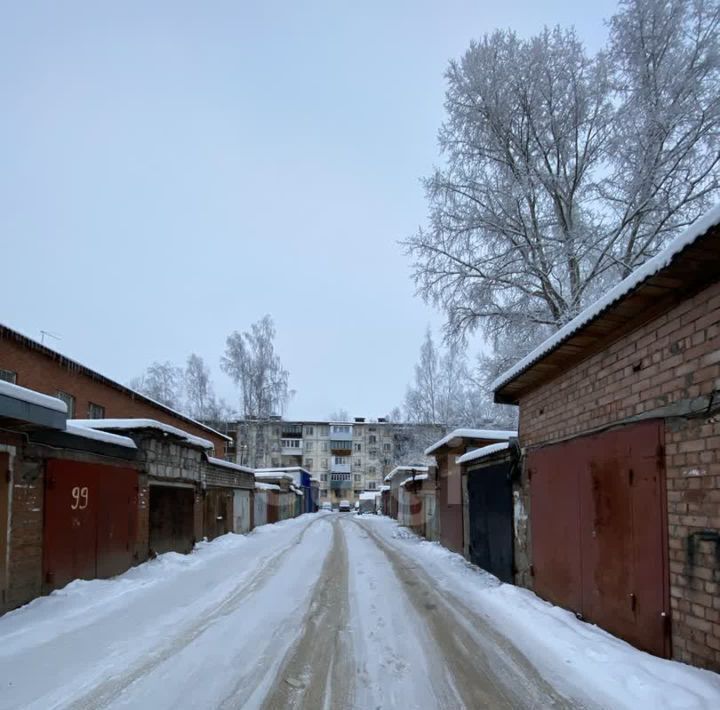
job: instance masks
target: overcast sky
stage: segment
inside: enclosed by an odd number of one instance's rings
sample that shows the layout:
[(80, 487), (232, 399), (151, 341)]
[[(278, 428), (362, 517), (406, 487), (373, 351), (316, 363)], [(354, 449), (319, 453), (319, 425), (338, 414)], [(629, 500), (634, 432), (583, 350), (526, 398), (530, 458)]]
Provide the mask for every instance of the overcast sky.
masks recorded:
[(217, 391), (236, 403), (232, 385), (217, 367), (227, 334), (271, 313), (278, 329), (277, 347), (297, 392), (288, 416), (322, 418), (341, 406), (355, 416), (381, 416), (401, 402), (427, 325), (438, 331), (443, 317), (414, 296), (408, 262), (397, 243), (424, 222), (425, 202), (419, 179), (440, 161), (435, 137), (443, 117), (444, 70), (449, 59), (461, 55), (472, 39), (496, 28), (511, 27), (526, 36), (549, 24), (575, 25), (592, 51), (602, 44), (615, 2), (571, 3), (566, 0), (403, 0), (246, 0), (230, 2), (28, 2), (4, 2), (0, 11), (0, 264), (0, 321), (38, 339), (42, 329), (62, 336), (48, 345), (124, 383), (154, 360), (183, 362), (191, 351), (202, 355), (213, 368)]

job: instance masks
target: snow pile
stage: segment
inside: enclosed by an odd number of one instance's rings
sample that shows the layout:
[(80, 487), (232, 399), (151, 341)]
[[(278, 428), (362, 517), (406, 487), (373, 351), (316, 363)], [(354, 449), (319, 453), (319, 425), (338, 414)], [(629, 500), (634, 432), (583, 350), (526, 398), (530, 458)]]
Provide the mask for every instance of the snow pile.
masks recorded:
[(133, 418), (117, 418), (115, 419), (79, 419), (69, 420), (70, 424), (94, 429), (116, 431), (131, 431), (145, 429), (150, 429), (172, 435), (179, 438), (192, 445), (211, 451), (215, 447), (211, 441), (198, 437), (178, 428), (153, 419)]
[(587, 325), (604, 311), (642, 284), (645, 280), (655, 275), (670, 264), (678, 254), (713, 227), (720, 224), (720, 203), (695, 222), (674, 240), (661, 252), (640, 267), (541, 344), (495, 380), (490, 387), (495, 392), (503, 387), (520, 374), (548, 354), (580, 329)]
[(720, 675), (677, 662), (661, 659), (639, 650), (595, 626), (578, 620), (574, 614), (544, 601), (528, 590), (504, 583), (467, 562), (461, 555), (451, 552), (439, 544), (425, 541), (386, 516), (370, 521), (377, 533), (430, 575), (444, 594), (458, 597), (465, 604), (488, 620), (502, 634), (512, 640), (544, 677), (560, 690), (575, 696), (592, 698), (603, 708), (619, 709), (658, 708), (713, 710), (720, 708)]
[(457, 458), (456, 463), (461, 464), (466, 463), (484, 458), (496, 453), (509, 450), (509, 442), (502, 442), (475, 449)]
[(0, 380), (0, 395), (32, 404), (65, 414), (67, 413), (67, 407), (65, 403), (59, 399), (2, 380)]
[(73, 435), (85, 438), (121, 446), (132, 449), (138, 448), (135, 443), (131, 438), (74, 424), (71, 420), (66, 423), (66, 432)]
[(250, 468), (242, 466), (238, 464), (221, 459), (209, 456), (206, 456), (208, 463), (214, 465), (223, 467), (237, 471), (253, 474), (254, 476), (254, 470)]
[(488, 440), (495, 441), (504, 441), (518, 436), (518, 431), (502, 430), (461, 429), (456, 429), (448, 434), (425, 450), (425, 455), (430, 455), (437, 450), (456, 438)]

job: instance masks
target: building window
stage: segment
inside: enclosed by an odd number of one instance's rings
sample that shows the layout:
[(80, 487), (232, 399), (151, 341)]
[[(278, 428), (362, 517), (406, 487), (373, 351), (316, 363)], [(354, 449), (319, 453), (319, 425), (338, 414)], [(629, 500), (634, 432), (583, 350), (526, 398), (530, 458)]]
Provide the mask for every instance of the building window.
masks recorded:
[(284, 448), (297, 448), (297, 449), (301, 448), (301, 439), (281, 439), (281, 446)]
[(307, 441), (306, 443), (305, 441), (304, 447), (306, 451), (311, 452), (313, 449), (313, 442), (311, 442)]
[(328, 480), (328, 474), (326, 473), (322, 474), (321, 475), (321, 481), (325, 482), (326, 481)]
[(368, 481), (366, 486), (368, 490), (376, 490), (377, 482), (375, 481)]
[(360, 489), (356, 489), (354, 490), (354, 494), (357, 498), (361, 494), (362, 490)]
[(349, 464), (349, 457), (341, 456), (335, 456), (334, 458), (333, 456), (334, 464), (336, 465), (340, 465)]
[(376, 435), (370, 435), (369, 438), (369, 444), (375, 444), (377, 443), (377, 439)]
[(328, 435), (328, 426), (321, 426), (319, 429), (319, 435), (322, 437), (327, 437)]
[(368, 453), (371, 458), (377, 458), (378, 452), (376, 448), (372, 448), (374, 449), (370, 449)]
[(347, 425), (333, 425), (332, 428), (332, 434), (351, 434), (351, 426)]
[(383, 444), (383, 451), (386, 452), (390, 452), (391, 450), (391, 445), (390, 443), (387, 443)]
[(323, 452), (327, 452), (328, 450), (328, 443), (329, 442), (326, 441), (322, 442), (322, 450)]
[(68, 393), (57, 390), (56, 397), (65, 403), (67, 408), (67, 417), (71, 419), (74, 418), (75, 410), (75, 397)]
[(271, 459), (271, 467), (275, 468), (279, 466), (279, 459), (278, 459), (274, 457), (272, 458)]
[(88, 419), (101, 419), (105, 418), (105, 409), (103, 406), (96, 404), (92, 402), (89, 402), (88, 407)]
[(360, 458), (356, 458), (354, 464), (356, 468), (361, 468), (362, 464), (362, 460)]
[(0, 380), (8, 382), (12, 384), (16, 384), (17, 380), (17, 373), (14, 371), (6, 369), (0, 369)]
[(323, 458), (322, 461), (322, 467), (323, 469), (327, 469), (328, 467), (328, 460), (327, 458)]
[(362, 447), (361, 443), (355, 443), (354, 448), (355, 452), (361, 452), (362, 448)]
[(305, 460), (305, 464), (308, 469), (312, 469), (313, 467), (313, 459), (311, 458), (309, 458)]
[(328, 493), (328, 491), (326, 488), (322, 488), (324, 489), (321, 489), (321, 496), (323, 497), (327, 497)]
[(357, 474), (355, 474), (354, 477), (354, 481), (357, 482), (361, 482), (361, 475)]
[(279, 427), (275, 427), (273, 430), (273, 433), (275, 437), (279, 437), (280, 435), (280, 429)]
[(331, 473), (330, 476), (331, 476), (330, 481), (351, 481), (351, 474), (347, 473)]
[(305, 436), (313, 436), (314, 434), (314, 427), (312, 426), (306, 426), (305, 429)]
[(368, 468), (368, 474), (371, 475), (375, 475), (376, 471), (376, 469), (374, 466)]

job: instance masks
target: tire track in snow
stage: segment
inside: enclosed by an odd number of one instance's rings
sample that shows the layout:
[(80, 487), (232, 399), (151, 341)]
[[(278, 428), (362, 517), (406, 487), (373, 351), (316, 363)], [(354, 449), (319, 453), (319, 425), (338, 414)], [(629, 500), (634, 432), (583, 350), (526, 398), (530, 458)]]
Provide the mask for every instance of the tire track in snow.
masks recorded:
[(389, 545), (368, 526), (353, 518), (352, 523), (366, 533), (386, 557), (398, 580), (419, 615), (427, 626), (437, 646), (438, 653), (444, 658), (451, 676), (449, 680), (466, 708), (488, 707), (497, 708), (570, 708), (577, 707), (559, 694), (546, 682), (518, 649), (507, 639), (494, 630), (484, 619), (473, 612), (457, 597), (438, 592), (431, 578), (411, 559)]
[(320, 578), (312, 593), (312, 601), (304, 620), (304, 633), (288, 653), (278, 674), (276, 684), (262, 706), (267, 710), (282, 710), (286, 708), (314, 710), (353, 707), (353, 652), (349, 637), (348, 568), (348, 553), (342, 528), (337, 517), (333, 522), (333, 541), (331, 550), (324, 563)]
[(312, 520), (287, 544), (279, 550), (258, 563), (258, 568), (252, 573), (251, 577), (243, 582), (221, 601), (215, 609), (184, 628), (163, 645), (146, 654), (123, 674), (111, 677), (93, 688), (84, 695), (67, 705), (74, 710), (94, 710), (108, 705), (125, 690), (142, 679), (171, 657), (185, 648), (216, 622), (240, 608), (249, 594), (256, 592), (271, 580), (287, 555), (300, 545), (308, 531), (317, 523), (326, 520), (324, 516)]

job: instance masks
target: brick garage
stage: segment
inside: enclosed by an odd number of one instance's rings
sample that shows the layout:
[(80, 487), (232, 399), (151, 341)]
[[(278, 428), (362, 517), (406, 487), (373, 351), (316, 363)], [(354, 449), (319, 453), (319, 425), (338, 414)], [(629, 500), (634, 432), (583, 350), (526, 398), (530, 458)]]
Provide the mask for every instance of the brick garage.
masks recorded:
[[(496, 401), (520, 404), (520, 441), (527, 462), (523, 472), (524, 504), (529, 507), (532, 531), (538, 530), (532, 507), (533, 484), (527, 464), (537, 453), (582, 436), (591, 437), (648, 422), (658, 422), (656, 471), (664, 489), (660, 503), (665, 544), (665, 583), (669, 590), (672, 658), (720, 671), (720, 556), (720, 230), (720, 209), (715, 209), (669, 246), (667, 250), (617, 287), (609, 299), (592, 307), (506, 374), (495, 385)], [(560, 457), (555, 465), (556, 476), (567, 475), (569, 466)], [(627, 470), (632, 485), (633, 468)]]
[[(145, 418), (154, 419), (183, 429), (194, 435), (210, 440), (213, 444), (216, 455), (223, 457), (229, 438), (206, 426), (151, 400), (116, 382), (5, 326), (0, 325), (0, 371), (5, 371), (15, 384), (55, 397), (60, 392), (73, 396), (74, 412), (69, 412), (69, 418), (92, 418), (97, 416), (111, 418)], [(103, 410), (91, 411), (91, 405), (99, 406)]]

